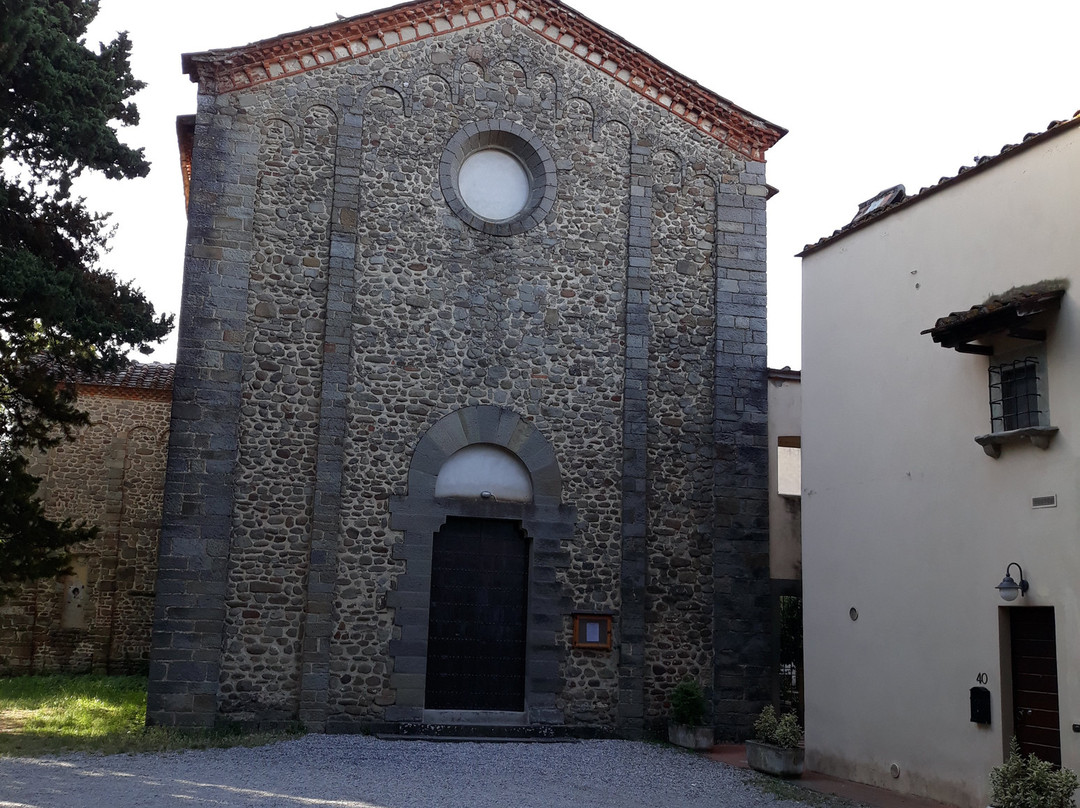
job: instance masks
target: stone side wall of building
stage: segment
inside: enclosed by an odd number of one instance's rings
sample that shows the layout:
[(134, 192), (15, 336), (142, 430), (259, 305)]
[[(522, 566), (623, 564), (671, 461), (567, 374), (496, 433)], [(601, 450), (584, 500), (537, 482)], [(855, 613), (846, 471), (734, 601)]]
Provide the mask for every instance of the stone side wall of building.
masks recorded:
[(80, 386), (79, 405), (89, 413), (92, 424), (81, 431), (74, 442), (65, 442), (46, 454), (32, 457), (31, 472), (43, 479), (39, 491), (49, 517), (83, 520), (99, 528), (98, 539), (72, 547), (72, 575), (27, 585), (0, 605), (0, 673), (9, 674), (56, 672), (134, 673), (145, 670), (148, 664), (171, 391)]
[[(184, 407), (173, 414), (173, 446), (151, 690), (151, 720), (174, 724), (285, 720), (303, 715), (344, 726), (388, 719), (423, 674), (403, 669), (415, 604), (402, 587), (425, 563), (391, 520), (392, 501), (407, 497), (416, 444), (440, 420), (464, 408), (498, 408), (528, 421), (555, 454), (572, 528), (536, 571), (559, 610), (537, 687), (552, 698), (549, 722), (637, 729), (665, 714), (667, 693), (683, 676), (696, 676), (722, 700), (715, 648), (720, 633), (767, 630), (769, 613), (733, 600), (737, 612), (716, 615), (717, 545), (741, 542), (725, 569), (749, 579), (760, 570), (737, 565), (750, 548), (768, 558), (762, 511), (766, 485), (764, 374), (764, 166), (727, 149), (659, 106), (517, 23), (502, 21), (396, 46), (392, 50), (218, 96), (202, 88), (193, 160), (191, 230), (178, 370)], [(516, 235), (494, 235), (471, 228), (448, 207), (438, 168), (450, 138), (468, 124), (496, 120), (522, 127), (549, 149), (558, 187), (553, 208), (541, 223)], [(612, 651), (572, 649), (571, 616), (576, 611), (615, 615)], [(747, 667), (745, 653), (733, 648), (721, 663), (733, 678)], [(193, 564), (209, 583), (189, 597)], [(718, 457), (715, 443), (734, 447)]]
[(653, 596), (648, 602), (646, 643), (655, 651), (646, 671), (647, 716), (655, 722), (665, 716), (665, 700), (673, 685), (685, 677), (710, 682), (713, 646), (712, 515), (713, 509), (713, 359), (716, 347), (715, 286), (717, 179), (695, 172), (678, 153), (667, 149), (653, 152), (653, 186), (652, 257), (654, 278), (661, 279), (650, 296), (649, 321), (648, 435), (649, 509), (648, 587)]

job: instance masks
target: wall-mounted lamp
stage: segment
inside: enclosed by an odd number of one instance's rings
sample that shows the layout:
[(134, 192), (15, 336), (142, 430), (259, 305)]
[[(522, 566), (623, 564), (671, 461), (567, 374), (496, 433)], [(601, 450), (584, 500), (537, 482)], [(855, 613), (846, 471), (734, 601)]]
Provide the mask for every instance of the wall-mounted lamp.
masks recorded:
[[(1016, 600), (1018, 594), (1022, 596), (1028, 591), (1029, 587), (1028, 583), (1024, 578), (1022, 567), (1017, 563), (1013, 562), (1007, 566), (1006, 575), (1002, 581), (996, 587), (1004, 601), (1009, 602)], [(1020, 580), (1019, 583), (1012, 578), (1009, 572), (1014, 565), (1018, 568)]]

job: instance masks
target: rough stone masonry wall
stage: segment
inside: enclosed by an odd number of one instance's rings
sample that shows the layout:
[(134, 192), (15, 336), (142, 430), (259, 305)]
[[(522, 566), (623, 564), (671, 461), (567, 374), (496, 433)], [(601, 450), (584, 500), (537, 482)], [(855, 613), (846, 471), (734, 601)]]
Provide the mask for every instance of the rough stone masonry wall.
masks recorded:
[[(583, 100), (567, 100), (560, 115), (551, 65), (538, 66), (515, 26), (500, 26), (463, 42), (442, 41), (416, 51), (398, 73), (383, 74), (382, 80), (399, 87), (410, 80), (407, 72), (446, 66), (457, 48), (490, 65), (485, 75), (476, 61), (460, 63), (456, 86), (431, 74), (414, 79), (421, 102), (404, 118), (400, 97), (386, 90), (372, 91), (366, 106), (357, 282), (353, 374), (361, 395), (354, 401), (346, 445), (346, 466), (357, 472), (346, 484), (344, 524), (359, 527), (359, 548), (388, 548), (398, 538), (386, 531), (385, 495), (405, 492), (412, 446), (436, 418), (463, 406), (498, 405), (529, 416), (553, 446), (564, 476), (564, 500), (576, 504), (581, 522), (567, 570), (558, 571), (576, 609), (617, 611), (622, 311), (624, 284), (628, 139), (625, 129), (614, 124), (593, 141), (594, 112)], [(519, 122), (547, 144), (560, 170), (560, 204), (546, 223), (517, 237), (505, 238), (475, 233), (441, 207), (436, 169), (447, 138), (465, 123), (493, 117)], [(390, 612), (377, 610), (380, 594), (393, 586), (393, 568), (375, 577), (354, 573), (338, 594), (339, 630), (348, 640), (332, 648), (331, 682), (346, 710), (377, 716), (371, 697), (393, 698), (370, 685), (385, 672)], [(610, 656), (578, 651), (564, 661), (561, 709), (575, 722), (613, 723), (615, 673)], [(569, 617), (559, 633), (559, 646), (569, 646)], [(355, 558), (348, 537), (341, 562)], [(364, 570), (359, 564), (341, 563), (342, 570)], [(352, 649), (367, 649), (358, 660)]]
[(648, 460), (650, 497), (647, 620), (647, 643), (653, 651), (645, 673), (649, 719), (663, 721), (667, 695), (676, 683), (689, 676), (707, 686), (710, 682), (713, 645), (712, 525), (713, 501), (713, 359), (715, 348), (715, 249), (716, 181), (707, 175), (695, 174), (693, 166), (684, 166), (678, 154), (666, 150), (653, 152), (653, 215), (651, 247), (654, 277), (662, 279), (651, 293), (649, 316)]
[(255, 251), (250, 268), (242, 385), (246, 392), (239, 414), (240, 450), (238, 455), (221, 682), (221, 710), (249, 719), (257, 708), (262, 719), (293, 719), (300, 678), (300, 652), (315, 479), (325, 323), (330, 210), (335, 166), (326, 156), (334, 152), (336, 123), (330, 110), (320, 107), (302, 108), (297, 101), (269, 121), (261, 129), (260, 170), (254, 210)]
[[(413, 447), (438, 419), (460, 408), (494, 405), (527, 417), (550, 443), (562, 471), (563, 501), (576, 507), (578, 524), (553, 575), (566, 605), (557, 637), (557, 706), (565, 723), (634, 727), (663, 711), (667, 692), (683, 675), (712, 676), (714, 545), (713, 473), (717, 415), (752, 403), (753, 379), (725, 380), (731, 397), (714, 400), (717, 336), (718, 229), (754, 228), (757, 222), (716, 222), (719, 188), (764, 187), (753, 165), (617, 82), (513, 22), (502, 21), (434, 37), (234, 94), (200, 96), (192, 188), (192, 220), (178, 371), (187, 405), (174, 416), (173, 500), (166, 518), (150, 718), (163, 723), (213, 724), (215, 711), (240, 719), (275, 720), (300, 714), (301, 682), (325, 682), (320, 710), (334, 720), (377, 721), (397, 699), (395, 608), (386, 602), (408, 570), (400, 532), (389, 527), (389, 501), (405, 495)], [(469, 122), (503, 118), (526, 127), (550, 149), (558, 174), (558, 199), (545, 222), (509, 238), (479, 233), (452, 214), (439, 187), (438, 164), (449, 137)], [(616, 643), (611, 653), (570, 649), (571, 611), (614, 612)], [(735, 302), (745, 343), (764, 343), (764, 294)], [(765, 486), (765, 465), (730, 478), (730, 488)], [(195, 599), (183, 596), (196, 576), (208, 581)], [(764, 389), (764, 353), (749, 357)], [(745, 281), (720, 277), (728, 293)], [(224, 617), (224, 638), (213, 629), (218, 614)]]
[(24, 586), (0, 606), (0, 673), (85, 672), (131, 673), (145, 670), (148, 660), (170, 403), (170, 391), (94, 387), (80, 389), (79, 405), (89, 413), (92, 424), (80, 432), (76, 440), (32, 458), (31, 472), (43, 479), (39, 491), (49, 517), (83, 520), (100, 528), (98, 540), (73, 546), (74, 575)]

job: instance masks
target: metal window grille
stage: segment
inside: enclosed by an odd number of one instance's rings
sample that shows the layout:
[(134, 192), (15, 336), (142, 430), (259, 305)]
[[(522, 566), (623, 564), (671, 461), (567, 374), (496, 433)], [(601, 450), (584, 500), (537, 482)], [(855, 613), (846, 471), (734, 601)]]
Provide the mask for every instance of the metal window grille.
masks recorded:
[(992, 432), (1000, 432), (1039, 426), (1042, 418), (1042, 413), (1039, 389), (1039, 360), (1035, 357), (1026, 357), (1012, 362), (991, 366), (989, 370), (989, 389), (991, 410)]

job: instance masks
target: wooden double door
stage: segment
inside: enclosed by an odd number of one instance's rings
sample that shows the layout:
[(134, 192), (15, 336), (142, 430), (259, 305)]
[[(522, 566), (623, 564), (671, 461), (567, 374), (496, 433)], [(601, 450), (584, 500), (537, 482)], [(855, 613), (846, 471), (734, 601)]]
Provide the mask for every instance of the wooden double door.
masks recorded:
[(528, 538), (515, 521), (490, 519), (451, 517), (433, 539), (432, 567), (427, 656), (425, 708), (443, 710), (523, 711), (525, 691), (526, 631), (529, 549)]
[(1013, 718), (1014, 732), (1024, 755), (1034, 753), (1037, 757), (1061, 765), (1060, 721), (1059, 717), (1055, 619), (1053, 607), (1015, 607), (1009, 609), (1012, 671)]

